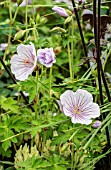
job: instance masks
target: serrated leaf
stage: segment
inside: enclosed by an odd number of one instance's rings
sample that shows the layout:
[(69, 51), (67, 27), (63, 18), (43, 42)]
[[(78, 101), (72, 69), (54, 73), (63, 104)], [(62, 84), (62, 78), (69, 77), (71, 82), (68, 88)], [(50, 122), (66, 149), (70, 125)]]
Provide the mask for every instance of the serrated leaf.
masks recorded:
[(17, 101), (16, 101), (12, 98), (11, 97), (7, 98), (2, 97), (1, 106), (3, 109), (7, 111), (8, 110), (15, 112), (13, 113), (18, 113), (18, 110), (19, 108), (17, 104)]
[(69, 139), (71, 135), (69, 134), (63, 134), (60, 136), (55, 136), (51, 143), (51, 145), (56, 145), (57, 144), (64, 143)]
[(53, 165), (46, 160), (42, 160), (42, 161), (38, 163), (39, 162), (35, 162), (33, 167), (38, 169), (39, 168), (45, 168), (50, 166)]
[(12, 141), (8, 140), (2, 143), (2, 148), (5, 150), (3, 151), (7, 151), (8, 148), (11, 147), (11, 142)]

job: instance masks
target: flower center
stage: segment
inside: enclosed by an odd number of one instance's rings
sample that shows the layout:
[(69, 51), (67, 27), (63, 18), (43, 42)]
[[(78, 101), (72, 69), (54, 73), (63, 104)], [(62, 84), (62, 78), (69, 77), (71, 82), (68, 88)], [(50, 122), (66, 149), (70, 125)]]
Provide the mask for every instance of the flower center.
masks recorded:
[(29, 63), (29, 60), (25, 58), (24, 59), (23, 64), (26, 65)]
[(23, 63), (25, 66), (32, 67), (33, 65), (33, 61), (30, 60), (26, 58), (24, 58)]
[(80, 114), (81, 113), (80, 109), (76, 106), (75, 108), (74, 106), (74, 113), (76, 114)]

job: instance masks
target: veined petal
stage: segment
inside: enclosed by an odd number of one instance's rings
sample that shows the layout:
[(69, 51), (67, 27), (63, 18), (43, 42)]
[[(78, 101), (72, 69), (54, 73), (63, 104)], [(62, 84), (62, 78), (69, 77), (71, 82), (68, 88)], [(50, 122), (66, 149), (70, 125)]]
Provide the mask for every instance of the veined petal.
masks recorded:
[(15, 73), (16, 80), (17, 79), (21, 81), (23, 81), (27, 79), (28, 77), (32, 72), (33, 71), (32, 68), (30, 69), (23, 68), (21, 69)]
[(84, 124), (88, 125), (92, 123), (92, 120), (90, 119), (84, 118), (80, 116), (76, 115), (76, 117), (73, 116), (71, 119), (72, 123), (76, 124), (77, 123)]
[(82, 115), (86, 116), (88, 118), (95, 118), (100, 116), (100, 112), (99, 105), (95, 103), (90, 103), (87, 105), (86, 106), (84, 109), (83, 111), (82, 109)]
[(93, 99), (92, 94), (85, 90), (79, 89), (75, 92), (76, 98), (76, 106), (82, 107), (86, 106), (89, 102), (93, 102)]
[(17, 48), (17, 51), (18, 55), (24, 58), (24, 57), (27, 58), (28, 58), (34, 61), (35, 59), (36, 53), (33, 43), (32, 43), (29, 45), (20, 44)]
[(63, 106), (63, 112), (66, 116), (73, 117), (74, 116), (73, 113), (73, 108), (66, 106), (68, 107)]
[(38, 49), (37, 54), (39, 63), (40, 63), (47, 67), (51, 67), (53, 64), (54, 63), (56, 62), (55, 55), (53, 49), (54, 48), (46, 48), (44, 49)]
[(76, 103), (74, 102), (76, 102), (75, 93), (73, 91), (69, 90), (67, 90), (67, 91), (63, 93), (60, 97), (61, 102), (64, 107), (65, 105), (65, 109), (67, 107), (71, 107), (72, 108), (73, 106), (73, 109)]

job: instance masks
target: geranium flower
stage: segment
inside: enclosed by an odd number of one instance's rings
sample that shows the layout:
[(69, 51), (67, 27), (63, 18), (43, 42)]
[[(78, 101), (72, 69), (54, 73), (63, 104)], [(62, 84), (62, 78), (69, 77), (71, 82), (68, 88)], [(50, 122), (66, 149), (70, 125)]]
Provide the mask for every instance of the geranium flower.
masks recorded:
[(51, 9), (54, 11), (59, 15), (64, 17), (68, 17), (68, 15), (65, 9), (61, 7), (55, 6)]
[(47, 48), (43, 49), (38, 49), (37, 55), (38, 53), (37, 58), (38, 56), (38, 61), (42, 64), (47, 67), (51, 67), (53, 63), (57, 62), (56, 61), (55, 59), (55, 55), (53, 49), (54, 48)]
[(33, 71), (36, 65), (37, 59), (35, 48), (33, 44), (34, 43), (30, 43), (30, 45), (26, 45), (20, 44), (17, 48), (17, 53), (19, 54), (15, 54), (11, 59), (11, 70), (13, 74), (15, 74), (16, 79), (23, 81), (27, 79), (28, 77)]
[(63, 113), (67, 116), (71, 117), (71, 119), (72, 123), (76, 124), (77, 123), (84, 124), (89, 125), (87, 124), (91, 124), (92, 121), (91, 118), (95, 118), (99, 116), (100, 116), (100, 110), (98, 104), (94, 103), (93, 102), (93, 98), (92, 96), (88, 91), (79, 89), (75, 92), (74, 92), (70, 90), (68, 90), (61, 95), (60, 98), (61, 103), (63, 106)]

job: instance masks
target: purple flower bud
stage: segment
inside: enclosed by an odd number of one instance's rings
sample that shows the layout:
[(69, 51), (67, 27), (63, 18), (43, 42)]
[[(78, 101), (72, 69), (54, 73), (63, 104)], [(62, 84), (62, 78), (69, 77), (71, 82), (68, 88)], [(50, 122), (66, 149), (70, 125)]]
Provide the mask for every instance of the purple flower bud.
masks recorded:
[(68, 15), (65, 9), (57, 6), (55, 6), (51, 9), (54, 11), (59, 15), (64, 17), (68, 17)]
[(97, 128), (101, 125), (101, 121), (97, 120), (97, 122), (96, 120), (92, 126), (95, 128)]
[(55, 59), (55, 55), (53, 49), (54, 48), (47, 48), (43, 49), (39, 49), (38, 51), (38, 55), (37, 55), (39, 63), (40, 63), (47, 67), (51, 67), (53, 63), (57, 62), (56, 61)]

